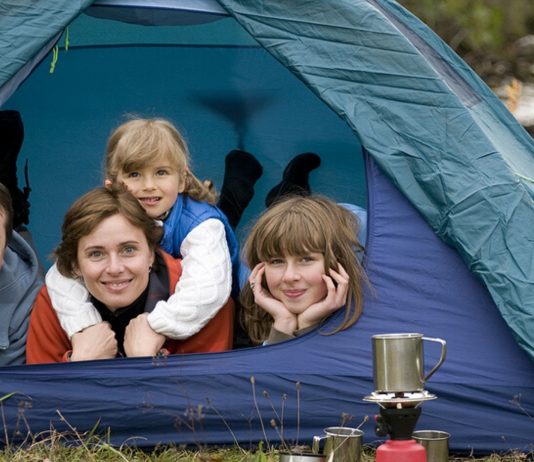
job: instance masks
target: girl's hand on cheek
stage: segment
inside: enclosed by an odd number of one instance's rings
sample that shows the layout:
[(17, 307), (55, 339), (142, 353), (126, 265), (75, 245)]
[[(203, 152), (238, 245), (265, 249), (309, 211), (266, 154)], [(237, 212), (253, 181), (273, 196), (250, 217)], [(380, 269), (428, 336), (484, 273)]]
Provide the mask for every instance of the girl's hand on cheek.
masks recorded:
[(310, 306), (302, 313), (298, 317), (298, 329), (310, 327), (319, 323), (326, 317), (333, 313), (345, 305), (348, 293), (348, 287), (349, 277), (344, 268), (338, 263), (338, 271), (331, 269), (329, 271), (331, 277), (324, 275), (322, 276), (327, 288), (327, 294), (324, 299)]
[(259, 263), (253, 270), (249, 278), (249, 282), (254, 295), (254, 299), (256, 304), (270, 314), (274, 320), (273, 327), (277, 330), (291, 335), (297, 327), (297, 317), (293, 314), (278, 300), (273, 297), (268, 290), (264, 289), (262, 285), (262, 282), (265, 271), (265, 263)]

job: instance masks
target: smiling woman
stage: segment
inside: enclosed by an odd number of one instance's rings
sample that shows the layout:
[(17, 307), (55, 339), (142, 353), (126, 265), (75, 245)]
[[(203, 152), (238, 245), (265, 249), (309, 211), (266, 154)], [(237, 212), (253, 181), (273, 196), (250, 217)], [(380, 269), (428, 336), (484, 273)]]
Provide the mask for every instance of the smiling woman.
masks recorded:
[(120, 308), (132, 304), (145, 289), (148, 285), (149, 275), (155, 258), (153, 248), (148, 243), (142, 229), (137, 228), (122, 215), (117, 214), (105, 219), (89, 234), (80, 239), (78, 245), (78, 264), (77, 273), (83, 280), (90, 293), (114, 313)]
[(70, 338), (61, 326), (45, 286), (39, 293), (31, 316), (27, 347), (27, 363), (39, 363), (113, 358), (117, 356), (154, 356), (158, 354), (222, 351), (230, 348), (232, 339), (233, 307), (228, 302), (200, 332), (184, 341), (170, 340), (152, 330), (147, 322), (147, 315), (159, 300), (168, 299), (182, 272), (180, 261), (157, 249), (162, 231), (146, 213), (135, 197), (122, 186), (93, 189), (75, 202), (64, 217), (62, 241), (56, 250), (58, 271), (74, 283), (78, 278), (83, 281), (102, 320)]

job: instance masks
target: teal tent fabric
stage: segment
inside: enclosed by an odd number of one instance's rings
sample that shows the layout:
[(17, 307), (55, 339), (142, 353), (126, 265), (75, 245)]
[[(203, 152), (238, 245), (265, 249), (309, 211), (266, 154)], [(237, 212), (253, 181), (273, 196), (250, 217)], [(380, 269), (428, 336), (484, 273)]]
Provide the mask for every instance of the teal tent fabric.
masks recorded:
[(532, 229), (534, 222), (534, 142), (517, 123), (491, 91), (439, 38), (394, 2), (377, 0), (340, 0), (334, 4), (304, 0), (251, 2), (244, 0), (219, 0), (258, 42), (301, 79), (357, 133), (366, 149), (441, 238), (456, 248), (468, 266), (485, 284), (520, 345), (534, 358), (534, 251)]
[(48, 52), (68, 24), (84, 9), (91, 4), (92, 0), (63, 0), (29, 1), (7, 0), (0, 3), (0, 105), (9, 96), (29, 73), (38, 60), (44, 56), (43, 49)]
[[(272, 443), (279, 437), (267, 423), (276, 416), (261, 390), (267, 390), (278, 408), (285, 393), (286, 438), (308, 441), (324, 427), (339, 423), (341, 412), (354, 416), (353, 424), (377, 409), (361, 399), (373, 389), (370, 335), (382, 332), (415, 331), (448, 340), (448, 359), (427, 385), (439, 398), (425, 403), (419, 427), (450, 430), (452, 450), (482, 452), (532, 448), (531, 420), (534, 410), (532, 348), (532, 183), (532, 141), (486, 86), (424, 25), (392, 1), (219, 1), (264, 48), (302, 80), (298, 114), (271, 114), (254, 120), (246, 138), (247, 146), (276, 148), (263, 158), (266, 177), (288, 161), (292, 152), (279, 139), (293, 133), (297, 120), (314, 127), (313, 142), (326, 150), (320, 172), (325, 193), (335, 194), (346, 187), (347, 176), (352, 191), (360, 187), (362, 173), (352, 161), (362, 155), (359, 140), (372, 159), (366, 159), (369, 219), (366, 266), (375, 294), (367, 294), (362, 318), (353, 328), (330, 337), (314, 332), (293, 342), (216, 354), (176, 356), (162, 361), (147, 358), (18, 367), (0, 370), (0, 396), (19, 392), (2, 402), (8, 438), (26, 437), (19, 424), (22, 418), (33, 433), (67, 429), (57, 410), (80, 432), (91, 430), (98, 421), (115, 446), (127, 443), (151, 446), (167, 442), (232, 444), (234, 435), (241, 444), (256, 443), (264, 438), (251, 395), (251, 377), (255, 377), (261, 411)], [(0, 42), (0, 68), (8, 70), (0, 82), (0, 101), (21, 106), (30, 125), (24, 150), (34, 146), (29, 175), (42, 174), (41, 182), (68, 195), (99, 181), (101, 150), (83, 151), (93, 138), (105, 139), (117, 104), (161, 107), (170, 99), (165, 90), (172, 87), (177, 114), (188, 95), (181, 86), (181, 68), (157, 81), (162, 93), (149, 92), (125, 76), (121, 83), (133, 98), (127, 103), (108, 87), (99, 95), (91, 85), (81, 85), (82, 78), (56, 71), (55, 81), (33, 87), (47, 73), (48, 59), (7, 99), (29, 71), (66, 25), (48, 17), (46, 37), (24, 30), (16, 48), (8, 41)], [(79, 73), (92, 75), (90, 66), (106, 57), (110, 68), (124, 67), (133, 74), (155, 53), (168, 66), (190, 62), (196, 56), (236, 75), (239, 95), (252, 96), (257, 88), (287, 84), (296, 95), (297, 90), (283, 74), (273, 72), (244, 90), (244, 67), (271, 69), (257, 47), (212, 49), (205, 43), (179, 49), (132, 48), (121, 43), (118, 48), (82, 46), (66, 60), (62, 70), (77, 62)], [(220, 148), (223, 130), (231, 143), (235, 141), (231, 126), (197, 107), (189, 116), (191, 138), (208, 136)], [(222, 149), (194, 155), (194, 159), (222, 172)], [(213, 75), (197, 62), (196, 73), (190, 70), (198, 90)], [(182, 424), (193, 408), (205, 412), (194, 432)], [(61, 102), (62, 113), (43, 121), (43, 106)], [(39, 44), (18, 67), (11, 64), (32, 40)], [(69, 182), (61, 181), (50, 166), (62, 160)], [(376, 442), (372, 417), (364, 426), (366, 442)], [(64, 9), (72, 19), (85, 7), (72, 1)], [(41, 0), (27, 3), (39, 10), (59, 3)], [(100, 0), (100, 14), (110, 5), (127, 1)], [(295, 399), (295, 382), (302, 384), (301, 402)], [(340, 173), (336, 175), (326, 168), (334, 160)], [(61, 210), (48, 218), (59, 226)], [(75, 96), (90, 102), (84, 112)], [(430, 365), (435, 361), (432, 349), (424, 356)], [(42, 88), (49, 92), (44, 98), (31, 93)], [(508, 330), (489, 294), (513, 330)], [(183, 1), (160, 0), (168, 8)], [(8, 23), (0, 15), (0, 37)], [(332, 318), (325, 327), (326, 331), (340, 320)], [(46, 201), (54, 201), (45, 195), (31, 199)], [(46, 142), (59, 137), (53, 149)], [(483, 287), (468, 270), (485, 283)]]

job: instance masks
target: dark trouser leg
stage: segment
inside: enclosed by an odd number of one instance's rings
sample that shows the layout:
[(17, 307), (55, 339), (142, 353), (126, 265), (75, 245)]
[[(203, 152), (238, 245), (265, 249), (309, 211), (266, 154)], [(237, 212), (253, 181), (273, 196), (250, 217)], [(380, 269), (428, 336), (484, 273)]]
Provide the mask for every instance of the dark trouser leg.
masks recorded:
[(289, 162), (284, 171), (282, 181), (271, 189), (267, 195), (265, 202), (267, 208), (285, 196), (292, 195), (297, 195), (306, 196), (311, 194), (309, 182), (309, 173), (320, 166), (321, 160), (317, 154), (311, 153), (304, 153), (296, 156)]
[(244, 211), (254, 195), (254, 185), (263, 173), (263, 168), (256, 158), (251, 154), (245, 151), (237, 150), (233, 150), (226, 156), (224, 177), (219, 199), (218, 206), (226, 215), (232, 228), (236, 228)]
[(23, 191), (18, 188), (17, 181), (17, 158), (23, 142), (24, 134), (24, 130), (22, 120), (19, 112), (12, 110), (4, 110), (0, 112), (0, 182), (6, 186), (11, 194), (14, 213), (14, 228), (18, 230), (24, 229), (24, 225), (29, 224), (29, 209), (30, 205), (28, 200), (30, 188), (26, 186)]

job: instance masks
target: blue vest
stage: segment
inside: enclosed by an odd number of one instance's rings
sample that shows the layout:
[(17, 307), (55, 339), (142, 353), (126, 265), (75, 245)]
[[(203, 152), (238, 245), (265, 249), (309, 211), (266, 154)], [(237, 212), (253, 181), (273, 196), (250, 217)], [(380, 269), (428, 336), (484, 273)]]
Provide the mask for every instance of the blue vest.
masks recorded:
[(224, 225), (226, 237), (232, 264), (232, 297), (237, 297), (239, 290), (238, 276), (240, 263), (239, 256), (239, 247), (235, 234), (223, 212), (215, 206), (207, 203), (197, 201), (184, 194), (179, 194), (175, 203), (169, 215), (164, 222), (164, 234), (160, 244), (162, 249), (176, 258), (181, 258), (180, 248), (185, 237), (198, 225), (208, 219), (219, 219)]

